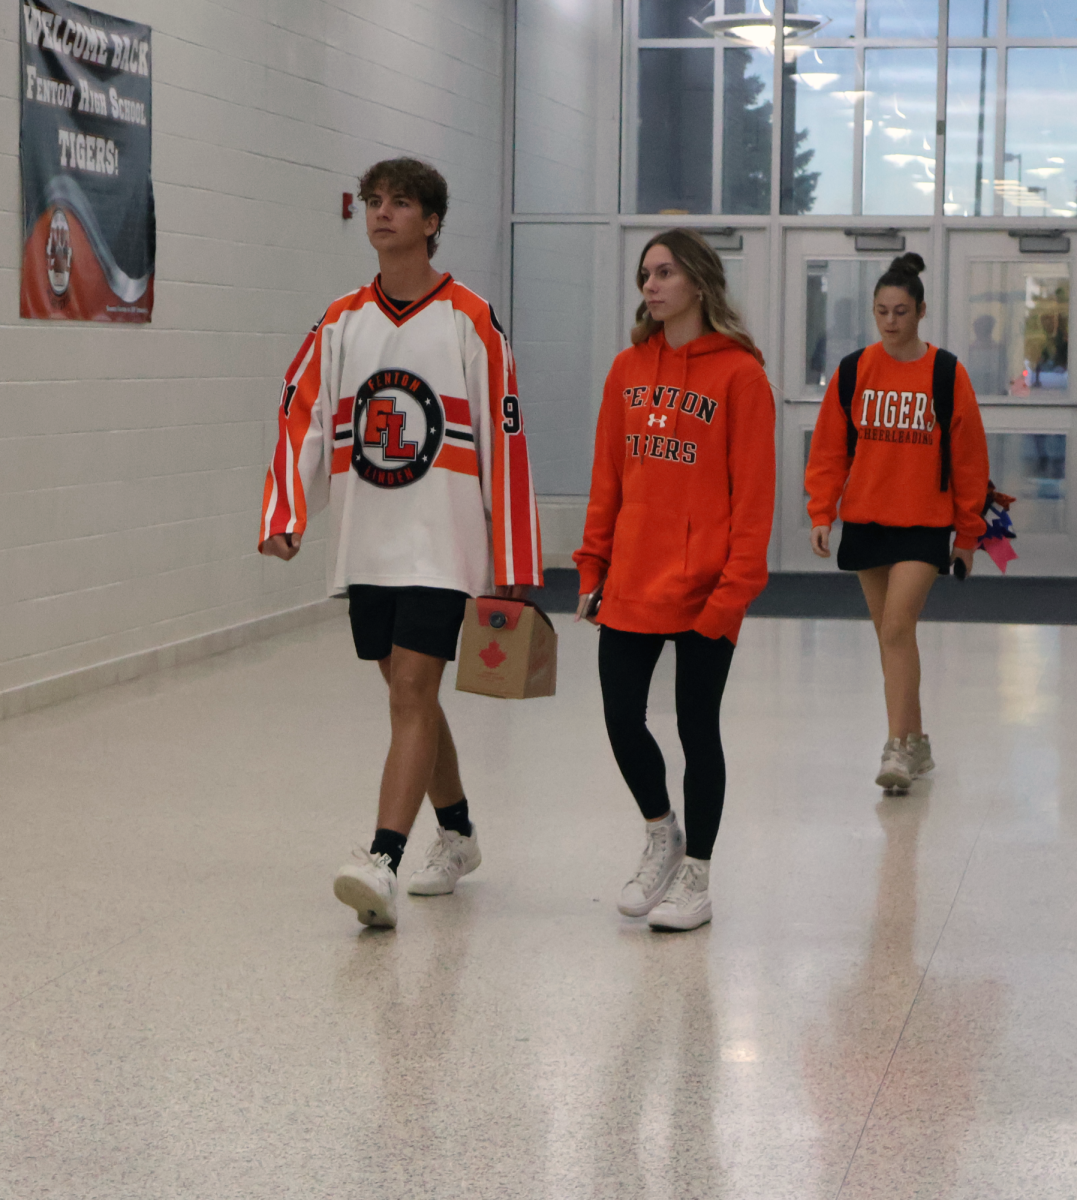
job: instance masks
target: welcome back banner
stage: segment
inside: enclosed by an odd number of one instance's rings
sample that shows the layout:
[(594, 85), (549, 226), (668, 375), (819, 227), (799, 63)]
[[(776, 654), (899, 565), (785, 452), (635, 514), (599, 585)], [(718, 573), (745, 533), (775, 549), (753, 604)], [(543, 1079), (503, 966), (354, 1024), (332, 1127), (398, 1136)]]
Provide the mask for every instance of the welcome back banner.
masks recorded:
[(20, 312), (23, 317), (118, 322), (149, 322), (152, 313), (156, 231), (151, 176), (151, 28), (60, 0), (22, 0), (20, 155), (23, 193), (24, 245)]

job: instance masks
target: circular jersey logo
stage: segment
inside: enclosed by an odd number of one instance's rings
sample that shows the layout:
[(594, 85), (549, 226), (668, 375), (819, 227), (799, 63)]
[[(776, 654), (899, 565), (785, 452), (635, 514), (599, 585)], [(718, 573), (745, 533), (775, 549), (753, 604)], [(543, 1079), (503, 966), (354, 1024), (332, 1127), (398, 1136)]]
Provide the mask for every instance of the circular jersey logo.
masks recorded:
[(65, 294), (69, 286), (73, 253), (71, 244), (70, 229), (65, 213), (58, 207), (54, 212), (51, 220), (48, 240), (46, 246), (46, 260), (48, 279), (54, 295), (61, 296)]
[(445, 417), (440, 399), (428, 384), (413, 373), (400, 370), (382, 370), (370, 376), (357, 392), (354, 407), (352, 465), (360, 477), (378, 487), (391, 489), (415, 483), (426, 474), (436, 457), (444, 438)]

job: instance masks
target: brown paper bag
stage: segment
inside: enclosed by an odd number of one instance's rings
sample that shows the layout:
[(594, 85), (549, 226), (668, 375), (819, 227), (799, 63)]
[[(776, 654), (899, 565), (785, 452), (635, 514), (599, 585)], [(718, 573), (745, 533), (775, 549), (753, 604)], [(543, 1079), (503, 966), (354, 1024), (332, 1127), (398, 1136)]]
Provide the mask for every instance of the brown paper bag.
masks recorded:
[(500, 698), (527, 698), (555, 695), (557, 636), (548, 616), (533, 603), (489, 597), (468, 600), (463, 623), (456, 684), (456, 689)]

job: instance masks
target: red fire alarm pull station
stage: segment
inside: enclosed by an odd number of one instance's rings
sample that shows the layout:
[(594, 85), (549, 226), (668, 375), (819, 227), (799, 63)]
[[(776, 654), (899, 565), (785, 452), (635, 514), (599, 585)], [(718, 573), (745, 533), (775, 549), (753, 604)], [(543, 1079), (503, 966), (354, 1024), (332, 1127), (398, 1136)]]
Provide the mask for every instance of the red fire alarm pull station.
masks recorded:
[(349, 220), (353, 218), (355, 206), (354, 201), (354, 194), (344, 191), (342, 205), (342, 216), (344, 220)]

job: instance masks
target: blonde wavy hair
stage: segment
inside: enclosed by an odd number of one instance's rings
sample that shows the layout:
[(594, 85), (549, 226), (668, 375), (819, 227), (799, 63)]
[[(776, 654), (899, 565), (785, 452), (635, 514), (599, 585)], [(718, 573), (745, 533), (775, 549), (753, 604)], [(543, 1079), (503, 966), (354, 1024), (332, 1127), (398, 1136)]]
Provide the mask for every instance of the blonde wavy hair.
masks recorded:
[[(712, 331), (721, 333), (740, 344), (763, 363), (763, 358), (740, 315), (730, 304), (727, 296), (725, 272), (720, 257), (699, 232), (689, 228), (674, 228), (658, 234), (649, 240), (641, 254), (636, 275), (636, 283), (641, 292), (644, 284), (643, 261), (649, 250), (656, 245), (666, 246), (701, 295), (703, 323)], [(632, 345), (639, 345), (663, 327), (662, 323), (651, 317), (644, 300), (636, 311), (636, 323), (631, 333)]]

